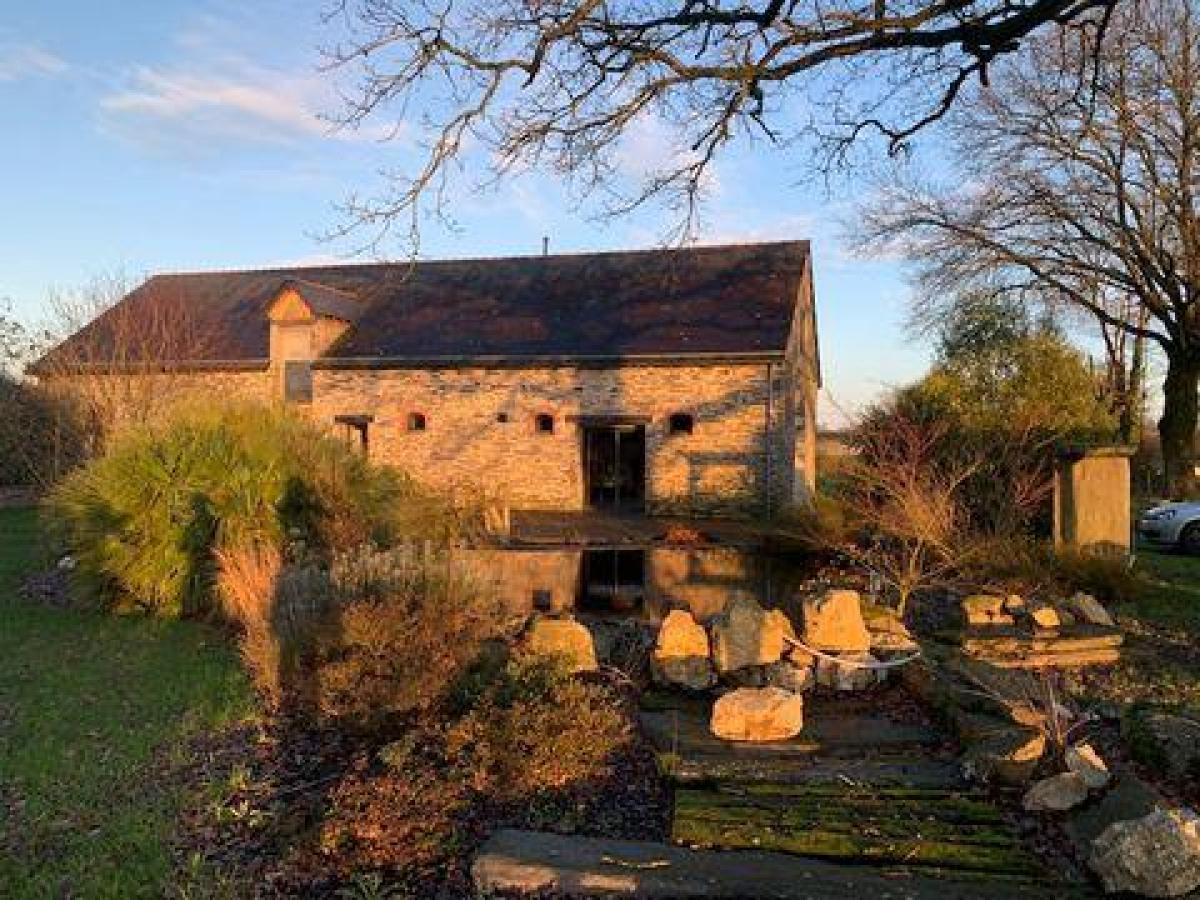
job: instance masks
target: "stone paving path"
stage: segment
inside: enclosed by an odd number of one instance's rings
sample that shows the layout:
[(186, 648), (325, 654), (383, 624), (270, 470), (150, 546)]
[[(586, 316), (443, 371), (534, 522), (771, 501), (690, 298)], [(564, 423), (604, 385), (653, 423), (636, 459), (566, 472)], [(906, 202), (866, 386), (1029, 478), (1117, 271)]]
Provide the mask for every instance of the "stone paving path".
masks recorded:
[(889, 898), (912, 897), (1059, 897), (1085, 894), (1083, 886), (1064, 883), (1025, 849), (1000, 807), (962, 781), (955, 752), (935, 729), (914, 717), (889, 713), (896, 696), (884, 690), (866, 696), (806, 697), (805, 729), (795, 740), (761, 745), (732, 744), (712, 738), (707, 729), (708, 702), (675, 695), (648, 693), (642, 722), (676, 788), (670, 846), (515, 832), (499, 833), (484, 849), (476, 865), (476, 881), (492, 890), (516, 889), (582, 896)]
[[(1020, 884), (1023, 894), (1050, 887), (1056, 880), (1021, 845), (1005, 815), (987, 798), (972, 789), (962, 778), (953, 747), (948, 746), (937, 731), (921, 721), (902, 721), (888, 714), (887, 691), (861, 697), (814, 697), (806, 700), (805, 726), (801, 736), (786, 742), (765, 745), (732, 745), (712, 738), (708, 733), (705, 706), (683, 700), (672, 707), (644, 712), (642, 719), (652, 742), (667, 761), (676, 782), (672, 838), (677, 844), (725, 850), (751, 848), (868, 867), (877, 875), (969, 879), (980, 883)], [(659, 697), (657, 706), (671, 707), (669, 697)]]

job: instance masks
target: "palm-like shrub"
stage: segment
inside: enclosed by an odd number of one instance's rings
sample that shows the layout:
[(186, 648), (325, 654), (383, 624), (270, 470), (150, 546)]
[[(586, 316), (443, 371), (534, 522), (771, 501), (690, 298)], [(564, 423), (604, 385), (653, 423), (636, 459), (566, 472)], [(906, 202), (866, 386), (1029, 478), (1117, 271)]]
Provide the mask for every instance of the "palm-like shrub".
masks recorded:
[(368, 541), (386, 543), (406, 535), (439, 537), (453, 520), (443, 504), (394, 471), (372, 466), (359, 452), (286, 411), (264, 407), (207, 405), (182, 408), (165, 420), (123, 432), (105, 454), (66, 478), (51, 494), (47, 503), (48, 519), (74, 557), (79, 584), (109, 607), (140, 609), (166, 616), (203, 614), (212, 608), (216, 553), (251, 546), (291, 547), (319, 557)]

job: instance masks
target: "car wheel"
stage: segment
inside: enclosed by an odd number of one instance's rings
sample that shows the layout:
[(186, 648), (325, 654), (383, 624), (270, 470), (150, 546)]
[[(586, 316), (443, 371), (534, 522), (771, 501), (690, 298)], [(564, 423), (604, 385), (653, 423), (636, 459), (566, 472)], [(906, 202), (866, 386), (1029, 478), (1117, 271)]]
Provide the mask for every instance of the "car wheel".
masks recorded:
[(1193, 523), (1185, 527), (1180, 536), (1179, 541), (1179, 548), (1190, 555), (1200, 555), (1200, 523)]

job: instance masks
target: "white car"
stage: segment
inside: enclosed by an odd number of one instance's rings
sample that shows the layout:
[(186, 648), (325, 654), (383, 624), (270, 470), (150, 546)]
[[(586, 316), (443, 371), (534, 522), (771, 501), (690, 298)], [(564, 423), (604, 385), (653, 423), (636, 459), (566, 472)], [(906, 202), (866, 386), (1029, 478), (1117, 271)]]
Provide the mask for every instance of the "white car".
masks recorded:
[(1176, 548), (1192, 554), (1200, 554), (1200, 502), (1178, 502), (1161, 504), (1145, 512), (1139, 517), (1137, 527), (1138, 536), (1149, 544)]

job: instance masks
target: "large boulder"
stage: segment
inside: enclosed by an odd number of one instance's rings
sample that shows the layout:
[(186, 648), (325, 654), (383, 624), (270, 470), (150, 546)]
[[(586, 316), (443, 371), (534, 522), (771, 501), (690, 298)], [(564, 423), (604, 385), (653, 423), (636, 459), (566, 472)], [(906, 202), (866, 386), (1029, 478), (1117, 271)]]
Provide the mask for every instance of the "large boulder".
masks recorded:
[(597, 670), (598, 666), (594, 642), (590, 631), (581, 623), (571, 618), (556, 618), (538, 617), (531, 623), (525, 636), (524, 645), (527, 652), (537, 655), (562, 657), (574, 672)]
[(1026, 810), (1032, 812), (1061, 811), (1069, 810), (1083, 802), (1088, 797), (1088, 785), (1080, 775), (1074, 772), (1068, 771), (1035, 782), (1024, 795), (1023, 805)]
[(1129, 892), (1150, 897), (1180, 897), (1200, 888), (1200, 819), (1195, 812), (1185, 809), (1168, 810), (1157, 809), (1142, 818), (1117, 822), (1107, 827), (1092, 844), (1089, 866), (1101, 879), (1108, 892)]
[(739, 595), (714, 619), (712, 627), (712, 656), (718, 672), (725, 673), (751, 666), (769, 665), (779, 660), (786, 649), (786, 638), (794, 638), (795, 632), (786, 614), (779, 610), (765, 610), (751, 597)]
[(737, 689), (721, 696), (714, 704), (710, 724), (711, 731), (718, 738), (733, 741), (759, 742), (784, 740), (798, 735), (803, 725), (803, 701), (800, 694), (774, 687)]
[(710, 658), (710, 646), (707, 632), (695, 619), (689, 611), (676, 609), (668, 614), (661, 625), (654, 650), (653, 673), (659, 681), (684, 687), (693, 690), (703, 690), (715, 684), (715, 674)]
[(819, 596), (807, 598), (803, 603), (804, 641), (810, 647), (834, 654), (849, 653), (866, 653), (871, 647), (871, 637), (863, 618), (860, 597), (856, 590), (830, 590)]

